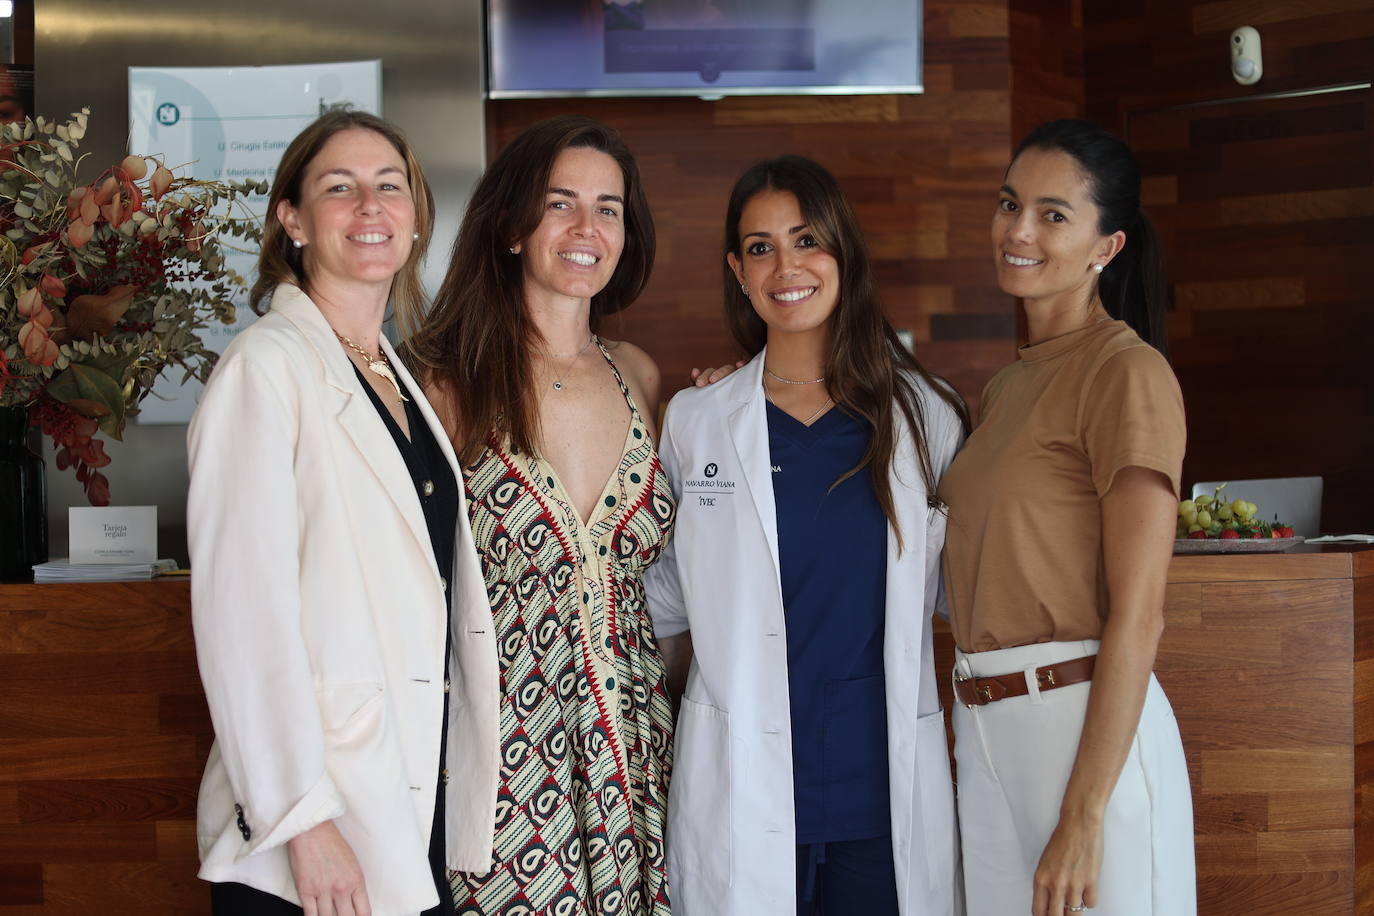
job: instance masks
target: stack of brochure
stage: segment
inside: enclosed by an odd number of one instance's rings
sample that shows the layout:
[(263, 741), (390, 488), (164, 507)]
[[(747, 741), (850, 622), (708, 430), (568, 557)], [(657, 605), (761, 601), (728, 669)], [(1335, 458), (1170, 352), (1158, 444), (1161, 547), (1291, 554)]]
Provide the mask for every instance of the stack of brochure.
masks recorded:
[(76, 564), (62, 558), (33, 566), (35, 583), (116, 581), (129, 581), (148, 580), (160, 575), (177, 570), (179, 564), (173, 559), (162, 559), (149, 563)]

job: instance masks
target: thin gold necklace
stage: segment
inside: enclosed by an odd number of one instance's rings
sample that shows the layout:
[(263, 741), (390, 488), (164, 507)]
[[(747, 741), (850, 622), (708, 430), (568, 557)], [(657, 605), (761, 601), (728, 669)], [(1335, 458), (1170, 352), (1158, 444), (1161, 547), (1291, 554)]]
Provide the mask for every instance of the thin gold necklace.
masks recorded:
[(377, 358), (372, 357), (366, 350), (346, 336), (334, 331), (339, 341), (362, 357), (366, 363), (366, 368), (371, 372), (384, 378), (391, 383), (398, 396), (404, 402), (408, 400), (402, 392), (398, 379), (379, 343)]
[(765, 365), (764, 370), (767, 375), (780, 382), (791, 385), (808, 385), (826, 381), (824, 376), (809, 380), (797, 380), (785, 378), (775, 373)]
[[(566, 367), (557, 376), (553, 381), (552, 385), (555, 390), (561, 391), (564, 387), (562, 379), (572, 368), (575, 363), (590, 347), (597, 338), (593, 333), (580, 350), (573, 354)], [(552, 360), (567, 358), (569, 354), (556, 354), (546, 351), (546, 356)]]

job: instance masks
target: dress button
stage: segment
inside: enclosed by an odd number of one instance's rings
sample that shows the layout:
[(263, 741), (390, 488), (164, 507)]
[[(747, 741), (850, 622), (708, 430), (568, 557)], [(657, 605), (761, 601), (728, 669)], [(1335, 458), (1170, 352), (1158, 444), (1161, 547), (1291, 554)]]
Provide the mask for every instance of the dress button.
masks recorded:
[(432, 495), (435, 488), (432, 480), (425, 480), (422, 484), (422, 491), (424, 496), (428, 497)]

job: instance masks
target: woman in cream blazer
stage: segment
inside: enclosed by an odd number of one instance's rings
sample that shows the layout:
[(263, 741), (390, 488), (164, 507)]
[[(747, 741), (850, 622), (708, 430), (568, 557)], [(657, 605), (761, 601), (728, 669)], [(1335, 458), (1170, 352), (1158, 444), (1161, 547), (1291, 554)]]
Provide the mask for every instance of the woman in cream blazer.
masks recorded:
[[(379, 328), (388, 297), (405, 318), (404, 294), (418, 289), (415, 273), (432, 206), (418, 165), (390, 124), (350, 112), (321, 119), (287, 150), (273, 194), (254, 304), (270, 295), (270, 310), (231, 344), (210, 380), (189, 431), (191, 482), (188, 504), (194, 623), (201, 673), (217, 736), (199, 794), (200, 877), (241, 894), (231, 906), (216, 895), (216, 913), (304, 912), (348, 916), (441, 913), (446, 869), (489, 869), (496, 801), (497, 671), (489, 608), (464, 509), (459, 469), (441, 425)], [(416, 481), (382, 408), (416, 445), (429, 435), (457, 484), (451, 568), (436, 566), (428, 481)], [(442, 846), (430, 826), (442, 823)]]

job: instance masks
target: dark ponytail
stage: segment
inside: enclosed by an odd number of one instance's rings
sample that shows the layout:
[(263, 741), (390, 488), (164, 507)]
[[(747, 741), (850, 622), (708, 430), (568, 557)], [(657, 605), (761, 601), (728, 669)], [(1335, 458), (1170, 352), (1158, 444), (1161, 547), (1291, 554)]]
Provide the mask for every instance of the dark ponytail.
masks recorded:
[(1108, 314), (1129, 324), (1141, 338), (1159, 350), (1166, 352), (1165, 313), (1168, 307), (1168, 285), (1160, 245), (1152, 223), (1140, 206), (1141, 175), (1134, 155), (1122, 140), (1099, 126), (1083, 120), (1066, 119), (1049, 122), (1034, 129), (1017, 147), (1016, 156), (1028, 149), (1056, 150), (1071, 156), (1088, 179), (1091, 196), (1100, 213), (1098, 231), (1105, 236), (1122, 230), (1127, 238), (1123, 248), (1104, 269), (1099, 279), (1098, 291)]

